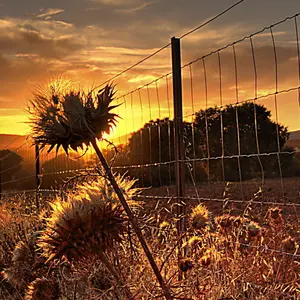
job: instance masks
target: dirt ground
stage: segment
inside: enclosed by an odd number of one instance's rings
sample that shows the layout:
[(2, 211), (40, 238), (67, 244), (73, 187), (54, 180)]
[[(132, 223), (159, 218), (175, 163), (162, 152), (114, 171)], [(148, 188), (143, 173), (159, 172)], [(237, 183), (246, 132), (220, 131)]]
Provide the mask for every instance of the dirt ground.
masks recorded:
[[(290, 230), (300, 238), (300, 220), (298, 216), (300, 215), (300, 177), (294, 178), (274, 179), (267, 179), (262, 186), (261, 180), (254, 180), (243, 182), (226, 183), (222, 182), (216, 183), (209, 183), (197, 184), (197, 188), (188, 183), (185, 187), (184, 201), (187, 213), (196, 205), (200, 202), (205, 204), (211, 212), (212, 217), (227, 212), (237, 215), (241, 215), (251, 200), (255, 201), (251, 206), (253, 218), (261, 221), (266, 218), (266, 214), (269, 208), (279, 206), (282, 210), (286, 220), (291, 224)], [(176, 194), (176, 186), (165, 187), (146, 189), (142, 194), (141, 198), (150, 209), (157, 207), (165, 207), (169, 209), (172, 203), (177, 202), (174, 198)]]

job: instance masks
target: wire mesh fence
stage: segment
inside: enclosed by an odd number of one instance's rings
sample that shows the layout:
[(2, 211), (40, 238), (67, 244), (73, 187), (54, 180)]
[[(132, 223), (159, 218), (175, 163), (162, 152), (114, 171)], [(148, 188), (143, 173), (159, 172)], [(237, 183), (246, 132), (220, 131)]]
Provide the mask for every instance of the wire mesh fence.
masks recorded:
[[(264, 218), (270, 206), (285, 209), (292, 222), (297, 222), (300, 203), (300, 139), (295, 132), (300, 126), (300, 68), (299, 13), (198, 57), (193, 57), (181, 66), (182, 78), (182, 98), (183, 116), (182, 121), (183, 137), (179, 141), (184, 150), (184, 157), (178, 157), (176, 142), (174, 92), (176, 86), (171, 68), (172, 62), (169, 55), (171, 43), (148, 57), (150, 61), (142, 60), (142, 66), (135, 65), (112, 77), (117, 83), (120, 91), (115, 99), (117, 105), (116, 112), (120, 117), (118, 126), (99, 145), (114, 172), (137, 179), (136, 185), (146, 189), (136, 198), (156, 207), (161, 202), (183, 204), (189, 208), (199, 203), (204, 203), (216, 214), (230, 211), (236, 213), (243, 212), (250, 207), (254, 210), (257, 218)], [(87, 147), (78, 153), (71, 153), (67, 156), (61, 151), (51, 153), (35, 151), (30, 138), (22, 141), (15, 140), (1, 147), (13, 151), (0, 153), (0, 182), (2, 199), (13, 199), (17, 194), (26, 198), (33, 194), (41, 198), (54, 196), (65, 192), (62, 187), (65, 181), (72, 176), (83, 172), (90, 174), (99, 162), (93, 150)], [(272, 246), (262, 249), (261, 245), (239, 242), (239, 246), (245, 246), (257, 251), (274, 253), (299, 260), (298, 248), (292, 253)], [(268, 289), (279, 295), (291, 297), (276, 286), (272, 288), (253, 283), (248, 284), (259, 289)], [(183, 194), (178, 195), (178, 181), (184, 186)], [(178, 179), (177, 167), (182, 164), (184, 171)], [(122, 80), (130, 84), (131, 90)], [(145, 71), (152, 75), (144, 76)]]
[[(290, 202), (285, 186), (287, 177), (297, 177), (299, 173), (299, 146), (295, 146), (295, 139), (289, 140), (290, 131), (299, 129), (300, 89), (300, 55), (298, 21), (298, 13), (265, 28), (187, 62), (182, 67), (184, 137), (185, 157), (184, 161), (186, 172), (184, 180), (188, 185), (219, 185), (218, 194), (211, 197), (223, 199), (227, 181), (239, 186), (240, 191), (235, 200), (249, 200), (248, 185), (254, 185), (254, 180), (261, 191), (262, 202), (266, 198), (273, 182), (278, 182), (280, 193), (275, 202)], [(130, 76), (124, 72), (113, 77), (121, 89), (115, 100), (119, 106), (115, 109), (121, 118), (108, 143), (102, 141), (101, 146), (115, 172), (126, 173), (130, 176), (138, 179), (138, 184), (143, 187), (154, 187), (171, 186), (175, 184), (175, 172), (173, 86), (171, 66), (171, 60), (167, 53), (171, 49), (169, 44), (162, 49), (140, 65), (124, 70), (134, 72)], [(39, 152), (41, 188), (56, 186), (69, 176), (79, 171), (89, 170), (97, 160), (95, 155), (91, 149), (84, 149), (82, 153), (65, 156), (63, 152), (51, 153)], [(19, 166), (6, 167), (2, 166), (2, 190), (14, 183), (31, 180), (31, 188), (34, 187), (35, 174), (34, 163), (30, 164), (31, 171), (6, 180), (4, 175)], [(30, 141), (26, 141), (23, 146), (15, 151), (24, 153), (27, 161), (34, 162), (34, 152), (30, 146)], [(122, 84), (123, 79), (135, 88), (127, 92)], [(137, 75), (139, 71), (150, 70), (151, 76)], [(168, 71), (162, 75), (158, 74), (162, 69)], [(196, 196), (200, 193), (195, 188), (195, 194), (187, 196)], [(20, 183), (19, 187), (26, 187)]]

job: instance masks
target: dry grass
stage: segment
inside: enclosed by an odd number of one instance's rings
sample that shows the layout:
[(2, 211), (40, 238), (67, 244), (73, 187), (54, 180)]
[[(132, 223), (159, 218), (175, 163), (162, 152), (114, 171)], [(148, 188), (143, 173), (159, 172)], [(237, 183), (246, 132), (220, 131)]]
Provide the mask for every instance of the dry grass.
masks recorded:
[[(246, 205), (230, 204), (230, 199), (241, 199), (239, 185), (233, 184), (227, 189), (224, 202), (206, 202), (197, 208), (198, 202), (194, 200), (187, 203), (188, 231), (178, 239), (172, 201), (164, 200), (159, 201), (149, 199), (137, 213), (143, 232), (164, 278), (171, 290), (175, 299), (263, 299), (299, 299), (299, 273), (300, 269), (299, 236), (299, 225), (296, 217), (297, 209), (284, 207), (278, 208), (274, 205), (256, 206), (250, 200), (262, 201), (262, 194), (254, 195), (257, 191), (252, 181), (243, 186)], [(0, 299), (80, 299), (163, 299), (162, 293), (139, 243), (129, 223), (126, 230), (122, 228), (122, 241), (115, 244), (113, 249), (102, 249), (100, 254), (95, 251), (87, 256), (71, 261), (61, 259), (46, 263), (43, 250), (38, 247), (40, 231), (46, 229), (45, 220), (34, 211), (30, 214), (22, 197), (1, 206), (0, 215), (0, 263), (3, 279), (0, 284)], [(204, 186), (198, 188), (199, 197), (223, 199), (224, 185)], [(275, 197), (279, 200), (280, 186), (276, 180), (265, 182), (271, 189), (264, 192), (264, 201), (274, 201)], [(289, 202), (299, 202), (299, 197), (292, 198), (299, 185), (298, 180), (286, 180), (284, 184)], [(149, 195), (166, 195), (167, 191), (162, 188), (144, 191)], [(51, 208), (45, 204), (43, 216), (52, 216)], [(115, 269), (120, 280), (116, 279), (110, 269), (109, 264)], [(178, 244), (184, 256), (178, 261)], [(194, 190), (188, 187), (187, 194), (193, 196)], [(174, 191), (171, 187), (168, 191), (170, 196)], [(106, 261), (102, 259), (101, 253), (105, 254)], [(86, 243), (93, 242), (87, 239)]]

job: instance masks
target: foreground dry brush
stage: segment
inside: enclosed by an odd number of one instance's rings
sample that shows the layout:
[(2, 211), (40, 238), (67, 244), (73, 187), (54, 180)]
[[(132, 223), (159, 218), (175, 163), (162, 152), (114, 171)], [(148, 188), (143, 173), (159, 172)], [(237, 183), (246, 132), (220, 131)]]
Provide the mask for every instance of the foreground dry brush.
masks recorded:
[[(65, 199), (54, 198), (42, 213), (25, 214), (22, 204), (17, 204), (19, 199), (1, 206), (0, 218), (1, 252), (1, 274), (0, 296), (4, 299), (133, 299), (164, 299), (163, 294), (150, 267), (125, 213), (112, 187), (105, 178), (101, 177), (77, 186), (75, 190), (70, 191)], [(118, 183), (131, 207), (135, 212), (156, 262), (175, 299), (299, 299), (299, 257), (297, 236), (291, 236), (289, 221), (284, 218), (283, 211), (277, 207), (271, 207), (263, 220), (258, 220), (249, 208), (240, 215), (234, 215), (229, 211), (217, 216), (202, 204), (188, 208), (188, 231), (178, 239), (175, 219), (172, 212), (172, 204), (157, 204), (152, 211), (143, 203), (133, 200), (140, 191), (133, 188), (134, 181), (125, 178), (117, 177)], [(178, 261), (178, 244), (184, 248), (185, 257)]]

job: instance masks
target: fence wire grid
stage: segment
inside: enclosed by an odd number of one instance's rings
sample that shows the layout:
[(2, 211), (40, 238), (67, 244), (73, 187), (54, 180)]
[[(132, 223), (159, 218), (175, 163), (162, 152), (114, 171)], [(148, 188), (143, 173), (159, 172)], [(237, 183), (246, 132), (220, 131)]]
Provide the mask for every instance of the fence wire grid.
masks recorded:
[[(169, 55), (171, 43), (147, 57), (147, 61), (161, 55), (168, 61), (167, 72), (139, 85), (128, 91), (123, 88), (115, 100), (117, 105), (116, 111), (122, 118), (109, 140), (115, 147), (109, 143), (101, 142), (100, 146), (114, 172), (138, 179), (137, 185), (146, 189), (137, 200), (160, 202), (166, 203), (172, 200), (182, 201), (186, 205), (204, 202), (211, 208), (223, 211), (228, 207), (241, 210), (250, 203), (261, 210), (263, 215), (270, 206), (278, 206), (288, 210), (297, 221), (299, 209), (300, 181), (300, 138), (292, 138), (290, 127), (295, 130), (300, 129), (300, 54), (298, 13), (240, 39), (200, 56), (194, 56), (181, 66), (182, 78), (182, 97), (184, 138), (182, 142), (185, 150), (183, 159), (176, 160), (174, 134), (174, 105), (172, 61)], [(81, 172), (93, 172), (95, 163), (99, 163), (94, 152), (90, 148), (83, 153), (66, 156), (61, 152), (55, 154), (40, 152), (37, 157), (29, 137), (20, 142), (19, 137), (3, 147), (14, 151), (0, 156), (0, 182), (2, 199), (21, 195), (38, 194), (41, 198), (62, 193), (61, 187), (66, 179)], [(179, 198), (176, 194), (176, 163), (184, 164), (185, 176), (179, 179), (185, 184), (184, 194)], [(269, 247), (262, 250), (299, 259), (298, 252), (290, 253)], [(141, 66), (137, 64), (112, 78), (121, 82), (127, 72)], [(8, 163), (14, 152), (25, 158), (14, 165)], [(270, 288), (274, 293), (286, 297), (290, 297), (289, 293)], [(41, 167), (38, 175), (36, 172), (36, 162), (38, 158)], [(159, 66), (155, 67), (155, 76), (160, 70)], [(184, 35), (180, 38), (184, 50)], [(244, 244), (248, 247), (259, 248), (259, 246)], [(260, 290), (268, 287), (256, 285)], [(36, 187), (37, 176), (40, 186)], [(11, 173), (20, 167), (21, 171)], [(199, 42), (199, 48), (204, 45)]]

